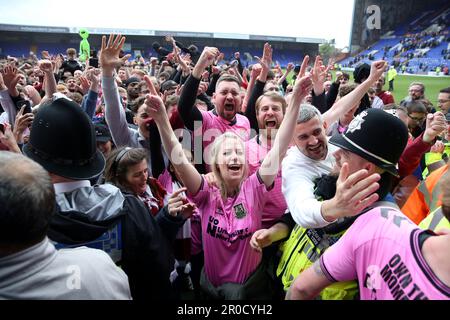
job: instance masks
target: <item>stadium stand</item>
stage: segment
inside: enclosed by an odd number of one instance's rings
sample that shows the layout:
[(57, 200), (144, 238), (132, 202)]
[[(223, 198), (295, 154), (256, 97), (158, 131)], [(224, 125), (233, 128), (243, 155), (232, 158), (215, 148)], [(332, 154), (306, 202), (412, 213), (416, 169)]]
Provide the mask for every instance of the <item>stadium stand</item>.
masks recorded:
[(356, 55), (352, 56), (340, 61), (340, 66), (345, 67), (353, 68), (363, 63), (370, 63), (375, 60), (384, 59), (399, 72), (415, 74), (421, 74), (435, 71), (439, 67), (442, 69), (449, 66), (450, 50), (450, 25), (448, 24), (450, 13), (450, 3), (447, 3), (443, 6), (429, 9), (413, 17), (406, 23), (400, 25), (393, 30), (387, 32), (375, 43)]

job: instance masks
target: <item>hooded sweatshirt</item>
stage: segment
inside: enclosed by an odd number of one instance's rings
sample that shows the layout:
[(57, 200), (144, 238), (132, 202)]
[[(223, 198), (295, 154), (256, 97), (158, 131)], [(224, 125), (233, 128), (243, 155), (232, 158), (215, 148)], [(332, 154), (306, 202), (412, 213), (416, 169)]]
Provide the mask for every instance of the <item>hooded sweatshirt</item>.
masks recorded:
[(166, 207), (162, 207), (155, 217), (150, 214), (144, 203), (133, 195), (127, 193), (123, 193), (115, 186), (108, 184), (97, 186), (90, 186), (88, 181), (78, 181), (73, 183), (55, 184), (55, 191), (58, 210), (51, 222), (48, 235), (57, 248), (85, 246), (100, 249), (108, 253), (116, 264), (120, 265), (128, 276), (132, 296), (135, 300), (145, 299), (164, 300), (174, 298), (169, 279), (170, 273), (174, 264), (174, 260), (171, 246), (178, 230), (184, 223), (183, 218), (170, 216)]

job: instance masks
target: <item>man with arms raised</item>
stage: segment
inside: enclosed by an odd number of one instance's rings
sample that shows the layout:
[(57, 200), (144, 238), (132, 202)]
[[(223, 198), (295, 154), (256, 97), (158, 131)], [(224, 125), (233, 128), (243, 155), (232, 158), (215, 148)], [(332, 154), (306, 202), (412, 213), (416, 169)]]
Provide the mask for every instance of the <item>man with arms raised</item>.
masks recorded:
[[(358, 199), (359, 205), (355, 206), (352, 198), (361, 196), (360, 192), (377, 179), (373, 176), (369, 177), (364, 184), (355, 186), (351, 194), (347, 194), (347, 198), (334, 198), (321, 202), (314, 197), (314, 180), (331, 172), (335, 161), (333, 153), (338, 149), (334, 146), (329, 146), (326, 136), (326, 127), (338, 119), (340, 115), (344, 113), (360, 102), (363, 96), (384, 71), (385, 61), (377, 61), (372, 64), (369, 77), (353, 91), (334, 104), (332, 108), (322, 115), (317, 109), (312, 106), (306, 105), (300, 109), (300, 113), (294, 135), (294, 141), (296, 145), (289, 150), (282, 164), (283, 180), (282, 190), (292, 216), (296, 223), (305, 228), (320, 228), (334, 222), (337, 218), (359, 212), (376, 200), (372, 195)], [(359, 177), (358, 181), (363, 180), (370, 175), (367, 174)]]

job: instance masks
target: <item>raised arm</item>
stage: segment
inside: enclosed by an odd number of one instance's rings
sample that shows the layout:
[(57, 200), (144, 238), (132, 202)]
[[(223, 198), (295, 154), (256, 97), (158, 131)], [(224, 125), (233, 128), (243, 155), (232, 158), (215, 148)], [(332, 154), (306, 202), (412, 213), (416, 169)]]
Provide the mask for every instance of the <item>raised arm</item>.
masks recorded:
[(119, 54), (125, 41), (125, 37), (110, 35), (108, 43), (106, 43), (106, 36), (102, 36), (102, 46), (99, 55), (99, 60), (101, 67), (103, 96), (105, 100), (105, 115), (106, 121), (110, 129), (114, 143), (118, 146), (129, 145), (131, 139), (126, 119), (125, 112), (120, 102), (118, 90), (114, 76), (115, 68), (120, 67), (130, 56), (129, 54), (119, 59)]
[[(257, 100), (264, 92), (264, 88), (269, 70), (272, 63), (272, 57), (273, 51), (271, 46), (267, 43), (265, 43), (262, 58), (256, 57), (259, 61), (259, 65), (261, 69), (255, 83), (252, 87), (250, 95), (246, 105), (245, 114), (249, 121), (252, 129), (256, 130), (259, 134), (259, 129), (257, 121), (256, 114), (255, 105)], [(254, 67), (258, 65), (254, 65)], [(247, 89), (247, 93), (249, 92)]]
[(272, 185), (276, 176), (278, 173), (281, 162), (288, 148), (294, 132), (300, 106), (303, 100), (308, 94), (312, 87), (311, 76), (304, 76), (309, 59), (309, 56), (305, 56), (301, 68), (299, 76), (294, 86), (292, 97), (286, 111), (285, 116), (277, 133), (273, 147), (265, 157), (258, 171), (267, 188)]
[(47, 98), (52, 98), (53, 94), (57, 92), (57, 84), (54, 75), (53, 71), (54, 69), (51, 61), (49, 60), (40, 60), (38, 64), (40, 69), (44, 74), (45, 92)]
[(19, 80), (19, 76), (17, 73), (17, 69), (11, 65), (7, 65), (3, 70), (0, 80), (0, 101), (4, 110), (8, 115), (8, 121), (11, 126), (15, 126), (14, 125), (17, 113), (14, 99), (20, 99), (16, 86)]
[[(294, 64), (292, 63), (288, 63), (286, 70), (286, 71), (281, 77), (278, 81), (278, 85), (283, 85), (287, 77), (292, 71), (294, 68)], [(284, 90), (286, 89), (285, 87)]]
[(147, 105), (147, 112), (155, 121), (158, 127), (164, 149), (170, 161), (177, 171), (183, 184), (187, 189), (188, 193), (195, 194), (199, 191), (202, 181), (202, 176), (188, 160), (183, 151), (182, 146), (172, 130), (165, 108), (163, 101), (157, 93), (151, 81), (147, 81), (148, 86), (151, 94), (146, 96), (145, 104)]
[(91, 120), (95, 114), (95, 111), (98, 97), (100, 78), (100, 73), (101, 73), (100, 69), (91, 69), (86, 72), (86, 79), (90, 81), (89, 90), (83, 101), (82, 106), (85, 111)]
[(203, 119), (200, 111), (196, 108), (194, 106), (197, 95), (198, 86), (199, 86), (203, 72), (206, 68), (212, 64), (219, 53), (219, 49), (212, 47), (205, 47), (202, 53), (191, 74), (186, 81), (183, 89), (181, 93), (178, 105), (178, 110), (187, 128), (194, 131), (194, 121), (200, 121)]
[(350, 93), (343, 97), (330, 108), (323, 116), (325, 122), (330, 125), (338, 120), (340, 116), (341, 116), (347, 112), (353, 107), (360, 102), (364, 95), (367, 91), (382, 74), (385, 68), (386, 62), (382, 60), (380, 60), (372, 63), (369, 77), (363, 83), (358, 86)]

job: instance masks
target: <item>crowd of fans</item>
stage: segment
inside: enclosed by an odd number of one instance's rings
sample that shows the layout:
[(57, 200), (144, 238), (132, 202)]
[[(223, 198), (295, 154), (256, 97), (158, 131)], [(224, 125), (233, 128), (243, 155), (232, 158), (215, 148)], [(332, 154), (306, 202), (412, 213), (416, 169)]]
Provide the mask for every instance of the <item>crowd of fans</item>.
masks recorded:
[(285, 71), (272, 63), (273, 48), (266, 42), (257, 63), (244, 69), (238, 51), (229, 63), (217, 48), (205, 47), (201, 53), (194, 45), (186, 47), (169, 35), (162, 44), (154, 43), (155, 56), (147, 60), (141, 57), (133, 60), (122, 49), (126, 38), (120, 35), (103, 36), (100, 50), (84, 63), (79, 62), (75, 48), (54, 56), (46, 51), (25, 59), (9, 58), (0, 62), (0, 299), (132, 299), (136, 300), (309, 299), (450, 299), (450, 291), (450, 205), (450, 175), (447, 162), (450, 149), (450, 88), (443, 84), (435, 107), (428, 101), (424, 84), (415, 81), (399, 102), (384, 87), (389, 67), (383, 60), (361, 65), (354, 70), (354, 84), (346, 72), (330, 73), (331, 65), (325, 66), (321, 58), (305, 56), (299, 69), (290, 63)]
[[(440, 24), (436, 24), (432, 26), (427, 30), (420, 32), (408, 32), (400, 37), (397, 45), (387, 45), (381, 48), (383, 60), (390, 61), (390, 64), (399, 71), (411, 73), (415, 73), (410, 68), (410, 59), (421, 59), (418, 68), (419, 72), (435, 71), (437, 69), (445, 75), (449, 75), (448, 63), (440, 63), (437, 65), (428, 61), (428, 51), (439, 46), (443, 43), (449, 43), (450, 39), (445, 21), (441, 21)], [(355, 67), (363, 60), (367, 59), (371, 61), (375, 60), (375, 54), (378, 53), (378, 50), (371, 51), (371, 47), (363, 51), (370, 51), (366, 54), (358, 54), (343, 66), (346, 67)], [(443, 60), (448, 60), (450, 55), (448, 48), (443, 48), (440, 53)], [(427, 29), (425, 26), (422, 30)]]

